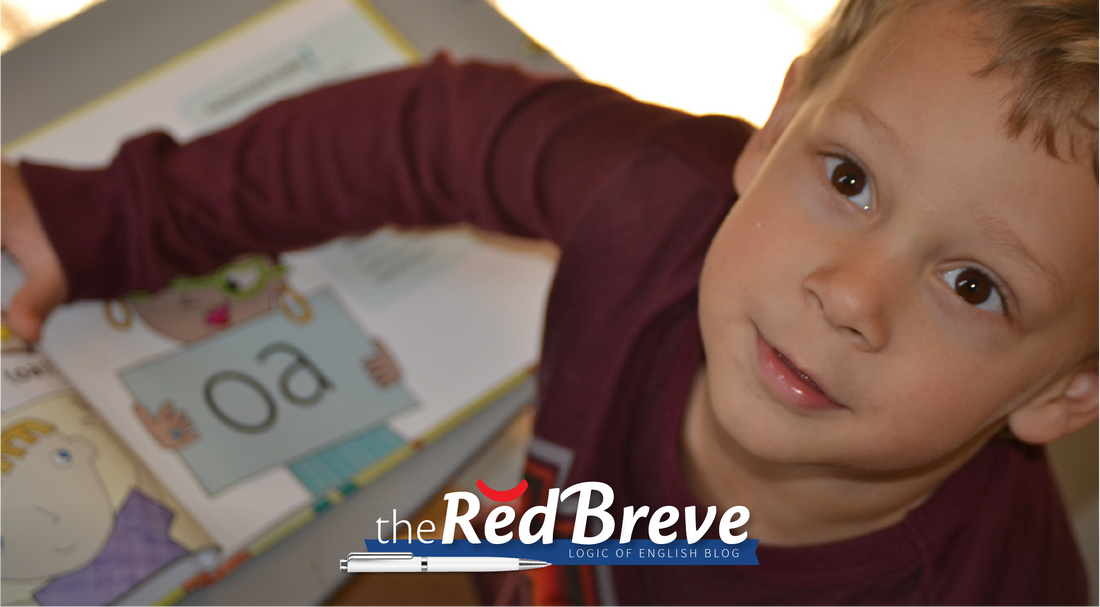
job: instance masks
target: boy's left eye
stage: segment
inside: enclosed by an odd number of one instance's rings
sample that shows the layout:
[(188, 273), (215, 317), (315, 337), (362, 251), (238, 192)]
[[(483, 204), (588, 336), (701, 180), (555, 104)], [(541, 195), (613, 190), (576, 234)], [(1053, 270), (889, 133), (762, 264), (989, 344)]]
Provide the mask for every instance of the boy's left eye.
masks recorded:
[(825, 156), (824, 159), (826, 171), (829, 176), (831, 184), (837, 192), (849, 199), (856, 207), (865, 212), (869, 212), (871, 205), (871, 193), (866, 173), (859, 165), (847, 159), (833, 156)]
[(980, 309), (1000, 314), (1005, 314), (1003, 302), (996, 285), (988, 275), (977, 269), (969, 267), (962, 267), (942, 273), (940, 277), (952, 287), (956, 294), (968, 303)]

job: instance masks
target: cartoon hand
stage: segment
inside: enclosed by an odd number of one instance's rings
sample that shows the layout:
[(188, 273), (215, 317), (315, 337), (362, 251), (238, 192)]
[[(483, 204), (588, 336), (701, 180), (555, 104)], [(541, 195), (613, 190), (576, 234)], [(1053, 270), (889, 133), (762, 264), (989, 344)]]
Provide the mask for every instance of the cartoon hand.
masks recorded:
[(373, 357), (364, 359), (364, 366), (379, 387), (385, 388), (398, 381), (401, 377), (401, 371), (393, 358), (389, 352), (379, 340), (373, 341), (377, 351)]
[(192, 427), (189, 419), (184, 411), (175, 408), (170, 400), (165, 400), (155, 415), (151, 414), (148, 409), (140, 403), (134, 403), (135, 412), (153, 437), (164, 447), (168, 449), (178, 449), (198, 439), (198, 435)]
[(29, 193), (17, 168), (4, 161), (0, 175), (0, 211), (4, 219), (0, 226), (0, 243), (12, 256), (24, 272), (26, 280), (14, 296), (9, 307), (10, 328), (26, 341), (34, 343), (39, 340), (42, 325), (49, 313), (68, 298), (68, 284), (58, 256), (48, 239)]

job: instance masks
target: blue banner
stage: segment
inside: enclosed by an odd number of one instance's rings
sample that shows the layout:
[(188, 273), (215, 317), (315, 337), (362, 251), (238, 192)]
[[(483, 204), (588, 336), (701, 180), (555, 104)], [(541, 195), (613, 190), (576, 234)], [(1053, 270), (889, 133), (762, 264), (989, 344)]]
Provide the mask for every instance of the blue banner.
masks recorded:
[(498, 545), (484, 541), (475, 545), (466, 540), (456, 540), (451, 544), (444, 544), (439, 540), (428, 542), (401, 540), (381, 542), (377, 540), (365, 540), (367, 552), (410, 552), (417, 556), (451, 556), (508, 557), (546, 561), (555, 565), (575, 564), (594, 565), (758, 565), (756, 550), (759, 540), (747, 540), (735, 545), (726, 544), (720, 540), (700, 540), (693, 543), (681, 538), (665, 544), (642, 539), (621, 543), (615, 539), (592, 545), (576, 544), (569, 540), (556, 540), (550, 544), (536, 543), (527, 545), (515, 539)]

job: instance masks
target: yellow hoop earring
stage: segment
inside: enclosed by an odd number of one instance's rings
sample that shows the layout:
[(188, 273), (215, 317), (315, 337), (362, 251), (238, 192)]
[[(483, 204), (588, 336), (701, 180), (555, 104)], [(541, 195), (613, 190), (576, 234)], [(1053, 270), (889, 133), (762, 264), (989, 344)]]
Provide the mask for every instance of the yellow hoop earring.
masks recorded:
[(288, 320), (297, 324), (305, 324), (309, 323), (312, 317), (312, 310), (308, 300), (297, 291), (285, 283), (283, 287), (276, 296), (280, 310)]
[[(119, 298), (115, 298), (104, 301), (104, 313), (107, 323), (114, 328), (122, 331), (129, 330), (132, 325), (132, 313), (125, 300)], [(116, 314), (115, 309), (121, 309), (121, 318)]]

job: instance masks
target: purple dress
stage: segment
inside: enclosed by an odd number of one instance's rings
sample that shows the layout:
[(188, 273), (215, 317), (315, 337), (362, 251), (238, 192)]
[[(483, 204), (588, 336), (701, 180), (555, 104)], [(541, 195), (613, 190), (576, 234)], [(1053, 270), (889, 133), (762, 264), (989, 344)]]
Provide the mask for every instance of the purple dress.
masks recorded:
[(134, 489), (116, 516), (115, 525), (103, 551), (86, 567), (74, 573), (56, 579), (36, 594), (35, 599), (42, 605), (105, 605), (113, 602), (150, 575), (189, 552), (167, 536), (173, 514), (170, 510)]

